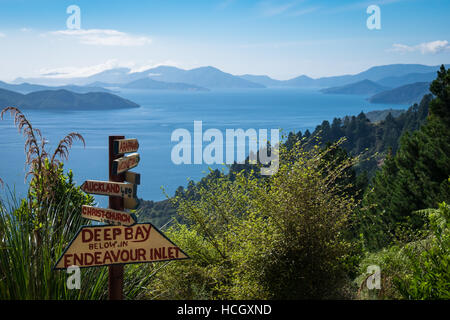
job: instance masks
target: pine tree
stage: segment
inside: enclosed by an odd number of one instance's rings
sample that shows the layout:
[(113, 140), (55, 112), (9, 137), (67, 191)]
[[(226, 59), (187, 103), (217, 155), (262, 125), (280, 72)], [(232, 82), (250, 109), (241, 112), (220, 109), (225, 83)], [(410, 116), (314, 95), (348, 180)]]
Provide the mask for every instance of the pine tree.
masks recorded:
[[(436, 96), (430, 103), (430, 108), (426, 123), (413, 133), (405, 132), (402, 136), (399, 149), (394, 157), (387, 157), (380, 172), (375, 177), (372, 186), (365, 198), (365, 205), (369, 208), (366, 214), (362, 214), (362, 227), (371, 248), (379, 247), (394, 239), (401, 240), (405, 232), (412, 232), (421, 228), (425, 222), (423, 217), (412, 212), (422, 209), (436, 207), (438, 203), (444, 201), (449, 202), (450, 196), (450, 185), (448, 181), (450, 174), (450, 101), (449, 97), (450, 83), (450, 72), (442, 66), (437, 78), (430, 86), (430, 91)], [(373, 234), (382, 235), (379, 239), (373, 239)]]

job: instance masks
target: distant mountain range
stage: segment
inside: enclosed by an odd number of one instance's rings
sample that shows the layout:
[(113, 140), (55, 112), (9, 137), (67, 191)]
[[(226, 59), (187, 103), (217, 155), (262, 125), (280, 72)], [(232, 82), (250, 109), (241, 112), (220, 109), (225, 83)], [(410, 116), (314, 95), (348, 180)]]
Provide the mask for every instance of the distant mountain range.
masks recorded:
[(369, 97), (367, 100), (372, 103), (407, 104), (418, 103), (424, 95), (430, 93), (429, 90), (430, 82), (418, 82), (401, 86), (394, 88), (390, 88), (382, 86), (375, 82), (368, 80), (364, 80), (342, 86), (323, 89), (320, 91), (326, 94), (339, 94), (362, 95), (368, 95)]
[(126, 99), (120, 97), (113, 94), (102, 92), (92, 92), (81, 94), (62, 89), (56, 90), (50, 90), (38, 91), (26, 94), (23, 94), (8, 90), (0, 89), (0, 109), (9, 106), (14, 106), (23, 109), (42, 109), (65, 110), (115, 109), (128, 108), (137, 108), (139, 105)]
[(172, 90), (193, 91), (210, 91), (208, 89), (198, 86), (185, 83), (173, 82), (168, 82), (158, 81), (148, 78), (142, 78), (144, 79), (139, 79), (126, 84), (121, 86), (121, 88), (134, 89), (157, 90)]
[(382, 79), (378, 81), (378, 83), (388, 87), (394, 88), (409, 84), (415, 83), (418, 82), (432, 82), (435, 78), (436, 80), (437, 74), (435, 70), (434, 72), (422, 73), (412, 73), (405, 75), (401, 76), (397, 76), (387, 77)]
[[(29, 82), (43, 84), (68, 84), (85, 85), (95, 83), (107, 83), (122, 87), (123, 85), (133, 83), (138, 80), (149, 79), (166, 83), (178, 83), (180, 88), (184, 89), (190, 86), (190, 90), (195, 88), (212, 89), (243, 88), (264, 88), (265, 86), (241, 78), (228, 73), (223, 72), (216, 68), (212, 67), (203, 67), (187, 70), (169, 66), (161, 66), (144, 71), (131, 73), (129, 68), (118, 68), (104, 71), (88, 77), (80, 78), (61, 79), (47, 78), (34, 78), (28, 79), (18, 78), (13, 83), (22, 82)], [(152, 83), (153, 86), (158, 83)]]
[[(429, 66), (417, 64), (394, 64), (390, 65), (376, 66), (357, 74), (326, 77), (314, 79), (305, 75), (302, 75), (289, 80), (276, 80), (266, 76), (242, 75), (241, 78), (270, 87), (313, 87), (320, 88), (337, 87), (362, 81), (369, 80), (383, 86), (391, 88), (413, 83), (418, 82), (432, 81), (436, 78), (440, 65), (436, 66)], [(446, 68), (450, 67), (447, 63)]]
[(62, 89), (67, 90), (78, 93), (99, 92), (106, 92), (111, 93), (111, 91), (102, 87), (80, 86), (73, 85), (55, 86), (48, 86), (26, 83), (15, 84), (11, 84), (1, 81), (0, 82), (0, 88), (25, 94), (37, 91), (52, 90), (58, 90)]
[(415, 64), (394, 64), (374, 67), (357, 74), (326, 77), (316, 79), (303, 75), (287, 80), (277, 80), (265, 75), (233, 75), (210, 66), (186, 70), (170, 66), (162, 66), (151, 68), (141, 72), (132, 72), (127, 68), (116, 68), (108, 70), (86, 77), (57, 79), (48, 77), (28, 79), (18, 78), (11, 84), (0, 81), (0, 107), (8, 105), (16, 105), (22, 108), (43, 108), (71, 110), (80, 109), (103, 109), (130, 108), (139, 107), (135, 103), (113, 94), (111, 90), (122, 89), (200, 91), (207, 91), (213, 89), (256, 89), (268, 87), (283, 87), (314, 88), (321, 89), (322, 93), (335, 94), (357, 94), (369, 96), (368, 101), (374, 103), (408, 104), (420, 101), (423, 95), (429, 93), (429, 84), (436, 76), (440, 66), (430, 66)]
[(369, 98), (368, 101), (372, 103), (382, 103), (403, 104), (407, 104), (418, 103), (422, 98), (425, 94), (429, 94), (430, 82), (417, 82), (417, 83), (409, 84), (396, 88), (378, 93)]
[(208, 91), (210, 90), (199, 86), (192, 85), (184, 83), (172, 82), (165, 82), (153, 80), (149, 78), (143, 78), (127, 83), (123, 84), (119, 83), (109, 83), (101, 82), (97, 81), (87, 85), (97, 87), (97, 86), (114, 89), (129, 89), (152, 90), (166, 90), (189, 91)]
[[(245, 88), (284, 87), (296, 87), (325, 88), (342, 86), (366, 80), (374, 82), (381, 86), (392, 88), (417, 82), (428, 82), (434, 79), (440, 66), (429, 66), (417, 64), (393, 64), (389, 65), (377, 66), (356, 74), (326, 77), (316, 79), (303, 75), (287, 80), (277, 80), (265, 75), (233, 75), (210, 66), (186, 70), (170, 66), (162, 66), (151, 68), (141, 72), (133, 72), (128, 68), (116, 68), (108, 70), (84, 78), (53, 78), (47, 77), (26, 79), (22, 78), (15, 79), (14, 83), (21, 83), (26, 82), (47, 85), (66, 85), (91, 86), (98, 83), (123, 86), (143, 79), (149, 79), (165, 83), (179, 83), (178, 87), (166, 85), (169, 90), (192, 90), (197, 88), (212, 89)], [(138, 87), (149, 88), (158, 87), (158, 89), (164, 88), (165, 84), (157, 83), (152, 83), (148, 81), (145, 85), (141, 83)]]
[(216, 68), (210, 66), (197, 68), (190, 70), (185, 70), (173, 67), (165, 66), (161, 66), (142, 72), (143, 75), (152, 79), (165, 82), (179, 82), (198, 86), (210, 89), (246, 88), (263, 88), (266, 86), (250, 81), (246, 80), (228, 73), (223, 72)]
[(322, 92), (328, 94), (350, 94), (361, 95), (374, 94), (391, 89), (391, 88), (381, 85), (373, 81), (365, 79), (365, 80), (360, 81), (342, 86), (332, 87), (320, 90)]
[(277, 87), (282, 86), (283, 81), (273, 79), (266, 75), (253, 75), (245, 74), (247, 75), (242, 75), (239, 77), (247, 81), (248, 81), (262, 85), (266, 87)]
[[(349, 94), (368, 95), (368, 102), (375, 103), (408, 104), (420, 101), (423, 95), (429, 92), (427, 87), (431, 81), (435, 79), (440, 66), (429, 66), (417, 64), (393, 64), (391, 65), (376, 66), (357, 74), (326, 77), (316, 79), (303, 75), (287, 80), (277, 80), (265, 75), (233, 75), (210, 66), (186, 70), (171, 66), (162, 66), (151, 68), (141, 72), (132, 72), (127, 68), (116, 68), (97, 73), (88, 77), (60, 79), (46, 77), (30, 79), (17, 78), (12, 85), (0, 81), (0, 88), (22, 93), (28, 93), (37, 91), (62, 90), (78, 93), (97, 92), (109, 93), (113, 90), (129, 89), (150, 90), (195, 91), (205, 91), (219, 89), (254, 89), (270, 87), (316, 88), (327, 94)], [(126, 103), (120, 103), (116, 100), (119, 105), (126, 105)]]

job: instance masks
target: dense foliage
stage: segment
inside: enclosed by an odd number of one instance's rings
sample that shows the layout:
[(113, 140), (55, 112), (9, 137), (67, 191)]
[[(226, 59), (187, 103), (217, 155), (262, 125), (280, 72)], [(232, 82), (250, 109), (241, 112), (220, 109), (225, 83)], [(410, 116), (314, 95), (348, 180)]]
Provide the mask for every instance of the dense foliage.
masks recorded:
[(411, 275), (396, 280), (396, 284), (403, 296), (408, 299), (450, 299), (450, 207), (444, 202), (440, 204), (438, 209), (434, 209), (422, 210), (421, 212), (426, 214), (429, 222), (430, 235), (425, 240), (413, 245), (410, 244), (406, 246), (406, 254), (411, 264)]
[(171, 223), (172, 220), (176, 218), (176, 210), (169, 200), (155, 201), (150, 201), (140, 199), (139, 209), (136, 212), (139, 218), (139, 222), (150, 222), (157, 227), (162, 227), (166, 225)]
[[(449, 270), (450, 262), (450, 206), (444, 202), (440, 204), (438, 209), (430, 209), (420, 210), (417, 214), (423, 215), (427, 222), (427, 226), (423, 232), (421, 239), (404, 244), (398, 244), (383, 249), (377, 252), (368, 254), (361, 263), (360, 275), (356, 281), (360, 286), (358, 298), (393, 299), (450, 299), (450, 274)], [(381, 269), (381, 289), (369, 291), (366, 285), (367, 276), (365, 273), (369, 265), (378, 265)]]
[(426, 123), (417, 130), (411, 133), (406, 132), (402, 137), (398, 152), (394, 155), (390, 154), (386, 157), (383, 167), (376, 175), (364, 201), (367, 208), (363, 216), (364, 232), (371, 248), (380, 248), (387, 245), (393, 240), (399, 240), (409, 237), (424, 225), (425, 219), (420, 215), (413, 213), (415, 211), (428, 208), (436, 208), (439, 202), (443, 201), (450, 202), (450, 185), (448, 181), (450, 174), (450, 102), (448, 96), (450, 72), (442, 67), (437, 79), (432, 83), (430, 90), (437, 97), (430, 102), (430, 112)]
[(358, 116), (346, 117), (343, 119), (335, 118), (331, 124), (327, 121), (325, 121), (315, 129), (312, 136), (317, 138), (324, 143), (338, 140), (344, 137), (348, 138), (343, 146), (352, 156), (364, 153), (370, 160), (360, 164), (359, 171), (366, 170), (371, 177), (388, 150), (395, 154), (398, 148), (400, 137), (406, 133), (417, 130), (425, 121), (428, 113), (428, 107), (431, 100), (431, 95), (426, 95), (419, 104), (415, 104), (406, 111), (395, 118), (389, 113), (383, 121), (375, 123), (370, 122), (366, 116), (362, 111)]

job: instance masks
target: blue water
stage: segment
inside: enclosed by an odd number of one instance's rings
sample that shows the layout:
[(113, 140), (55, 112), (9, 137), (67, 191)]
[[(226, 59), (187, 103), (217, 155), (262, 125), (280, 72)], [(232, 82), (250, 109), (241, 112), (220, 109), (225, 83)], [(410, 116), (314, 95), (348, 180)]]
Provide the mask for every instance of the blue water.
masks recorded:
[[(408, 106), (370, 105), (363, 96), (337, 95), (326, 95), (314, 90), (296, 89), (255, 89), (251, 90), (234, 90), (202, 92), (132, 91), (121, 92), (120, 95), (141, 105), (139, 109), (106, 111), (83, 111), (61, 112), (34, 110), (23, 110), (26, 116), (35, 128), (39, 128), (49, 141), (49, 150), (53, 150), (61, 138), (69, 132), (78, 132), (86, 139), (86, 149), (80, 143), (76, 143), (71, 150), (69, 159), (64, 168), (73, 170), (76, 183), (81, 184), (85, 179), (98, 180), (108, 180), (108, 135), (124, 135), (128, 138), (138, 138), (140, 145), (139, 152), (141, 156), (140, 165), (133, 171), (141, 173), (141, 184), (138, 188), (138, 196), (148, 200), (159, 200), (166, 199), (161, 187), (171, 196), (179, 185), (186, 186), (189, 178), (197, 182), (208, 169), (208, 165), (174, 165), (171, 160), (171, 149), (177, 144), (171, 141), (171, 132), (178, 128), (184, 128), (190, 131), (193, 137), (193, 122), (200, 119), (203, 123), (203, 132), (210, 128), (217, 128), (225, 135), (225, 129), (266, 129), (279, 128), (284, 132), (312, 130), (325, 119), (330, 121), (334, 118), (393, 107), (404, 108)], [(0, 178), (20, 196), (25, 195), (27, 187), (24, 178), (25, 168), (24, 137), (19, 134), (8, 114), (0, 124)], [(95, 196), (100, 205), (106, 205), (106, 197)], [(214, 165), (213, 168), (226, 168), (222, 165)]]

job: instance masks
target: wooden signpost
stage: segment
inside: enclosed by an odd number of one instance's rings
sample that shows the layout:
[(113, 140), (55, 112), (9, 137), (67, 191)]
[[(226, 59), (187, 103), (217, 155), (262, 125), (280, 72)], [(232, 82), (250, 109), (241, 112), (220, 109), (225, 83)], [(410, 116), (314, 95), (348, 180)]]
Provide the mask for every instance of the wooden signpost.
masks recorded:
[[(135, 152), (140, 148), (137, 139), (127, 139), (123, 136), (109, 136), (109, 181), (86, 180), (80, 188), (86, 193), (109, 196), (109, 209), (82, 205), (81, 215), (85, 218), (108, 224), (99, 226), (83, 226), (78, 232), (56, 263), (54, 269), (65, 269), (72, 265), (81, 267), (109, 266), (109, 299), (114, 300), (123, 299), (123, 265), (130, 263), (140, 263), (173, 260), (188, 259), (187, 255), (150, 223), (138, 223), (136, 216), (132, 213), (123, 211), (127, 209), (136, 209), (140, 203), (137, 197), (137, 187), (140, 183), (140, 174), (128, 170), (137, 166), (140, 160), (139, 154)], [(133, 153), (127, 156), (122, 156), (126, 153)]]

